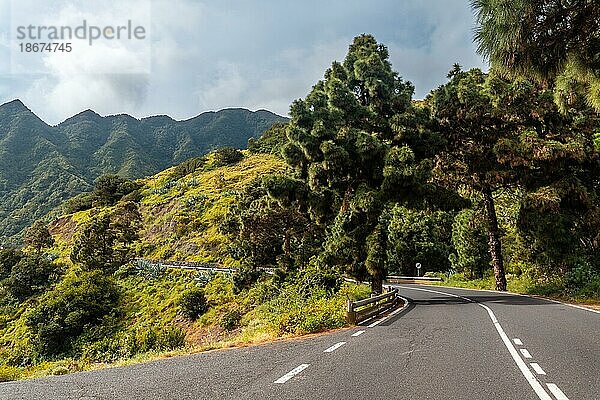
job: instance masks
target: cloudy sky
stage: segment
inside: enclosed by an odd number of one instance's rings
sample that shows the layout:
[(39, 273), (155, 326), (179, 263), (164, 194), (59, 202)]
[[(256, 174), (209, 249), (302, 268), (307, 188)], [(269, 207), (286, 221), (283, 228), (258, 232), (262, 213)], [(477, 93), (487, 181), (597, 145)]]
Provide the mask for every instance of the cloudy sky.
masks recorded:
[[(209, 0), (0, 0), (0, 103), (19, 98), (48, 123), (54, 124), (89, 107), (102, 114), (128, 113), (138, 117), (165, 113), (177, 119), (185, 119), (205, 111), (233, 107), (270, 110), (286, 116), (292, 100), (305, 96), (333, 60), (342, 60), (353, 37), (362, 33), (371, 33), (389, 48), (393, 65), (402, 77), (416, 85), (416, 98), (420, 98), (443, 82), (452, 65), (458, 61), (464, 68), (485, 66), (472, 44), (473, 17), (467, 0)], [(20, 51), (17, 32), (18, 26), (79, 26), (83, 20), (100, 27), (126, 25), (130, 19), (134, 26), (143, 26), (146, 33), (144, 40), (98, 40), (91, 46), (84, 40), (74, 40), (72, 53), (25, 54)]]

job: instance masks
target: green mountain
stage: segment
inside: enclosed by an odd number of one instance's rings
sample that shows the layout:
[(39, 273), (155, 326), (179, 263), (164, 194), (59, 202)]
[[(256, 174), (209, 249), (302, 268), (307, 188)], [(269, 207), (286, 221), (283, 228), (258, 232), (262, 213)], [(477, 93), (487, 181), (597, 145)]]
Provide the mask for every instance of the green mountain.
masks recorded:
[(90, 109), (78, 114), (55, 126), (50, 126), (40, 119), (18, 99), (0, 106), (0, 244), (15, 243), (24, 228), (76, 194), (91, 189), (96, 178), (105, 173), (114, 173), (133, 179), (151, 175), (196, 156), (204, 155), (214, 148), (224, 146), (244, 148), (250, 138), (258, 136), (276, 122), (284, 122), (285, 118), (264, 110), (253, 112), (243, 109), (228, 109), (216, 112), (207, 112), (185, 121), (177, 121), (167, 116), (156, 116), (140, 119), (125, 114), (102, 117)]

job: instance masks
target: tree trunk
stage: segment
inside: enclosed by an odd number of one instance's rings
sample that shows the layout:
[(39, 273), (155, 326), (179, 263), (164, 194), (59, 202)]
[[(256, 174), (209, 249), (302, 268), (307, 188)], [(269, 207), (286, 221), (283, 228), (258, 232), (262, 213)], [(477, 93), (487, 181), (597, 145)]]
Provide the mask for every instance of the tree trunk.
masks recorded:
[(507, 285), (501, 249), (500, 234), (493, 196), (491, 188), (485, 185), (482, 191), (484, 204), (487, 218), (489, 239), (488, 243), (490, 256), (491, 256), (494, 273), (496, 284), (496, 290), (503, 291), (507, 291)]
[(372, 295), (377, 295), (382, 293), (383, 289), (383, 280), (382, 275), (377, 273), (371, 276), (371, 289)]
[(286, 229), (284, 235), (284, 257), (283, 264), (286, 271), (290, 271), (292, 266), (291, 249), (291, 236), (288, 229)]

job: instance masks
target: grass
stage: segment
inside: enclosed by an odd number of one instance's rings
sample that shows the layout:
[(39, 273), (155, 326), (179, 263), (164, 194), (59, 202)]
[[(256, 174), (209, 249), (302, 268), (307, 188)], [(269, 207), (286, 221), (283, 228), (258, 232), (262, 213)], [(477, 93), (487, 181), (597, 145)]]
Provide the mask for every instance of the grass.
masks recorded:
[[(236, 261), (231, 258), (227, 252), (227, 237), (221, 233), (219, 227), (234, 201), (236, 194), (255, 179), (270, 174), (283, 173), (287, 167), (281, 159), (271, 155), (245, 153), (245, 158), (237, 164), (215, 168), (211, 166), (210, 158), (205, 166), (181, 178), (171, 179), (175, 167), (148, 178), (139, 181), (142, 185), (140, 207), (142, 218), (138, 255), (142, 258), (183, 260), (203, 262), (218, 262), (229, 265), (235, 265)], [(52, 225), (51, 230), (57, 243), (56, 250), (61, 260), (68, 263), (69, 250), (73, 243), (73, 232), (90, 218), (92, 211), (85, 211), (63, 217)], [(108, 211), (95, 209), (94, 212)]]
[[(555, 280), (533, 279), (525, 274), (517, 275), (507, 274), (507, 291), (512, 293), (534, 295), (545, 297), (566, 302), (591, 305), (600, 305), (600, 277), (590, 280), (578, 288), (569, 288), (565, 286), (565, 282), (559, 279)], [(450, 276), (438, 274), (443, 280), (442, 282), (431, 282), (432, 285), (484, 290), (495, 290), (495, 281), (493, 276), (488, 276), (481, 279), (467, 279), (463, 274), (454, 274)]]
[[(134, 275), (116, 280), (123, 294), (120, 308), (122, 313), (118, 326), (104, 339), (85, 344), (82, 350), (65, 358), (45, 360), (35, 355), (35, 350), (29, 344), (28, 335), (23, 316), (27, 314), (28, 305), (24, 305), (20, 310), (20, 317), (8, 324), (7, 328), (1, 330), (0, 356), (5, 356), (0, 361), (0, 381), (42, 377), (130, 364), (211, 350), (252, 345), (345, 327), (345, 304), (347, 299), (358, 299), (368, 297), (370, 290), (368, 286), (344, 283), (338, 291), (333, 293), (320, 289), (312, 289), (307, 293), (296, 283), (274, 283), (268, 276), (249, 290), (235, 295), (231, 278), (225, 275), (213, 276), (203, 289), (210, 308), (195, 321), (184, 318), (180, 312), (179, 300), (183, 292), (198, 285), (194, 271), (168, 270), (155, 279)], [(11, 350), (19, 347), (37, 361), (24, 365), (14, 365), (9, 362)], [(157, 345), (166, 341), (159, 336), (174, 329), (181, 330), (186, 340), (172, 347)], [(135, 351), (130, 350), (133, 342)]]

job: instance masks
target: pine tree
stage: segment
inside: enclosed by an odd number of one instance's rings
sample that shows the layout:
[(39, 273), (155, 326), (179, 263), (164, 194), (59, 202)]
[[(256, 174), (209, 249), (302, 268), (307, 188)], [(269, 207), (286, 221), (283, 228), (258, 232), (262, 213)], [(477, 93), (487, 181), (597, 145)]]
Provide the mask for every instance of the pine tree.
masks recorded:
[(284, 157), (296, 173), (289, 188), (306, 194), (307, 207), (313, 221), (328, 227), (329, 232), (319, 261), (329, 267), (340, 266), (353, 275), (361, 277), (368, 271), (372, 279), (372, 290), (380, 293), (385, 275), (386, 220), (382, 217), (387, 202), (400, 202), (421, 201), (431, 169), (431, 163), (428, 158), (432, 155), (435, 139), (426, 128), (428, 117), (422, 110), (412, 105), (413, 86), (399, 77), (392, 69), (387, 48), (378, 43), (372, 35), (363, 35), (355, 38), (343, 63), (336, 62), (326, 71), (324, 79), (318, 82), (305, 99), (295, 101), (291, 107), (291, 121), (287, 128), (288, 143), (283, 150)]

